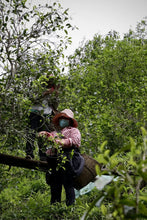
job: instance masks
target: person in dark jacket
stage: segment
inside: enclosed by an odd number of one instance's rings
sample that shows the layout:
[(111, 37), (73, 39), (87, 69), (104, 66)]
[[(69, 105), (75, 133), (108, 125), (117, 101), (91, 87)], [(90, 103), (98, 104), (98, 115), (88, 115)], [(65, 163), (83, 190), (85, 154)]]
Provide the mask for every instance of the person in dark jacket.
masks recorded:
[[(36, 99), (35, 100), (33, 106), (31, 106), (29, 114), (29, 123), (27, 133), (26, 152), (26, 159), (33, 159), (34, 157), (34, 144), (36, 137), (36, 133), (37, 135), (39, 131), (45, 130), (49, 132), (53, 131), (54, 129), (52, 124), (51, 123), (51, 119), (58, 111), (57, 112), (58, 102), (58, 87), (60, 87), (56, 85), (55, 78), (52, 74), (47, 78), (47, 82), (44, 85), (45, 90), (41, 96)], [(46, 160), (46, 155), (42, 150), (42, 142), (38, 139), (37, 138), (39, 149), (39, 156), (42, 161)]]
[[(46, 153), (48, 157), (48, 162), (50, 166), (52, 169), (51, 174), (49, 177), (49, 184), (47, 180), (47, 182), (51, 187), (51, 204), (57, 202), (61, 202), (61, 199), (62, 185), (64, 186), (66, 194), (66, 205), (68, 206), (73, 204), (75, 200), (75, 194), (73, 184), (74, 183), (73, 179), (75, 175), (80, 174), (84, 165), (84, 161), (82, 157), (78, 154), (80, 145), (81, 143), (81, 134), (78, 128), (78, 124), (76, 120), (75, 121), (73, 112), (69, 109), (65, 109), (53, 117), (53, 123), (57, 128), (58, 126), (58, 132), (56, 131), (51, 132), (43, 131), (39, 133), (39, 136), (44, 136), (50, 141), (54, 142), (55, 146), (58, 145), (62, 150), (63, 155), (66, 157), (66, 161), (64, 167), (60, 167), (58, 170), (58, 167), (57, 160), (53, 159), (52, 161), (52, 156), (54, 156), (54, 152), (52, 148), (48, 149)], [(74, 164), (75, 153), (78, 157), (76, 159), (77, 163)], [(48, 177), (47, 175), (47, 179), (48, 181)]]

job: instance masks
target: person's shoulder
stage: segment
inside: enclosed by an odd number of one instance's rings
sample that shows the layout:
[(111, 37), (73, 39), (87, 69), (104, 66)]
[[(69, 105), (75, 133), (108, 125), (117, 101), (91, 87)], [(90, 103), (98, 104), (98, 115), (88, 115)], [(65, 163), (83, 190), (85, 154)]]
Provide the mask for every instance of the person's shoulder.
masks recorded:
[(73, 132), (80, 133), (79, 129), (74, 127), (70, 127), (71, 131)]
[(73, 127), (69, 126), (71, 127), (67, 127), (62, 130), (63, 131), (76, 132), (80, 132), (78, 128)]

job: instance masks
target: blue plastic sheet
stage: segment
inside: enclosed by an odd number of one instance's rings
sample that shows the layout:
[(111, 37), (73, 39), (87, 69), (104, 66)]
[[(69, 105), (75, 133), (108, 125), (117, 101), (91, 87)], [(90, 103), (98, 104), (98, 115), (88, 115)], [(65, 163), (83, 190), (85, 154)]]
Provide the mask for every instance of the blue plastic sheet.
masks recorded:
[(77, 198), (82, 195), (86, 194), (91, 191), (96, 187), (97, 189), (101, 191), (106, 185), (113, 181), (117, 181), (118, 177), (114, 178), (114, 176), (108, 175), (103, 175), (99, 176), (100, 175), (96, 176), (96, 180), (93, 182), (91, 182), (84, 187), (82, 189), (78, 190), (75, 189), (75, 194), (76, 198)]

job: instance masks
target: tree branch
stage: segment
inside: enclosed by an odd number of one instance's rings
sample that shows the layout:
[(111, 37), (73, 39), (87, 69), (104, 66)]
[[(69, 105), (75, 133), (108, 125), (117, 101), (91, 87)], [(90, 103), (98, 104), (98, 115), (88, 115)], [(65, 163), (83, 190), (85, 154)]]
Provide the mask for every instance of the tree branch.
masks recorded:
[(25, 158), (13, 156), (5, 154), (0, 153), (0, 164), (2, 164), (12, 166), (20, 167), (25, 168), (38, 170), (46, 172), (49, 169), (48, 164), (47, 162), (35, 160), (25, 159)]

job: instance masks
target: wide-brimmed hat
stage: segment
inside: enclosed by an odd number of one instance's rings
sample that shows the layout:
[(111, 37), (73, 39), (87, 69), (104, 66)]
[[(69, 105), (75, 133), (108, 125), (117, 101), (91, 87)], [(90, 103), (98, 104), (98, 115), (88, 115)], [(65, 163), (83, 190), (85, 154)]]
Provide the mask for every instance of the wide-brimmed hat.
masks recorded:
[(52, 120), (53, 124), (55, 124), (57, 127), (59, 124), (59, 120), (62, 116), (63, 117), (67, 118), (72, 119), (73, 123), (72, 127), (73, 126), (74, 127), (78, 127), (78, 123), (74, 118), (74, 113), (69, 109), (64, 109), (64, 110), (54, 116)]

